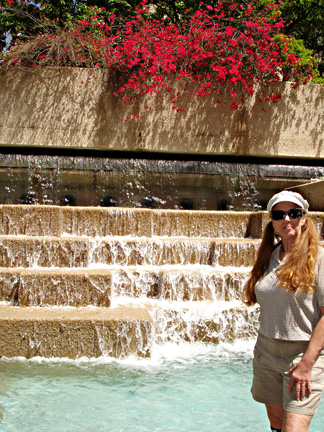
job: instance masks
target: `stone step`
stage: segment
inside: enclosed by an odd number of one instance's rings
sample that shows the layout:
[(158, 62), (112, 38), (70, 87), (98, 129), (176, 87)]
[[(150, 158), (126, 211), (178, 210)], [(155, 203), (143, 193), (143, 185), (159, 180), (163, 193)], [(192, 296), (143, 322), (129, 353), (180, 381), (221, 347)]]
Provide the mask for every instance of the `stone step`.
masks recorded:
[(55, 236), (67, 235), (96, 237), (115, 236), (140, 236), (151, 237), (155, 236), (182, 237), (237, 237), (241, 238), (248, 237), (257, 238), (261, 236), (264, 219), (268, 215), (264, 212), (198, 211), (174, 210), (161, 210), (129, 208), (77, 207), (64, 207), (48, 205), (0, 205), (0, 235)]
[(32, 237), (0, 236), (0, 267), (4, 268), (21, 267), (27, 268), (32, 267), (58, 267), (62, 268), (83, 267), (100, 264), (105, 265), (123, 265), (127, 266), (140, 265), (160, 265), (191, 264), (245, 267), (253, 265), (260, 242), (256, 239), (218, 239), (202, 238), (198, 239), (178, 238), (167, 238), (161, 239), (125, 237), (96, 239), (92, 238), (58, 237)]
[(47, 305), (80, 307), (85, 306), (98, 306), (109, 307), (111, 302), (111, 271), (103, 270), (77, 269), (0, 269), (0, 301), (16, 302), (19, 306), (43, 306)]
[[(210, 301), (183, 303), (179, 302), (172, 302), (168, 303), (157, 300), (152, 300), (145, 303), (147, 309), (152, 317), (155, 337), (154, 342), (157, 344), (163, 344), (167, 342), (195, 342), (200, 341), (210, 343), (231, 342), (237, 339), (248, 339), (256, 337), (259, 324), (259, 305), (248, 307), (240, 301)], [(129, 298), (123, 299), (117, 305), (130, 307), (136, 303)]]
[(167, 267), (154, 268), (150, 269), (137, 267), (112, 270), (112, 295), (114, 299), (123, 296), (134, 298), (145, 297), (171, 301), (190, 301), (197, 302), (205, 300), (212, 301), (228, 301), (241, 298), (243, 287), (249, 276), (249, 269), (241, 268), (224, 269), (222, 270), (207, 266), (188, 267), (166, 266)]
[(7, 236), (0, 236), (0, 267), (4, 268), (21, 267), (25, 268), (32, 267), (60, 267), (64, 268), (83, 267), (88, 267), (89, 261), (90, 240), (85, 238), (43, 237)]
[(211, 343), (232, 342), (236, 339), (247, 339), (257, 336), (257, 330), (259, 326), (259, 309), (254, 307), (250, 308), (242, 305), (234, 307), (229, 306), (221, 310), (208, 314), (208, 304), (201, 314), (190, 308), (181, 311), (171, 307), (170, 310), (158, 311), (153, 315), (156, 343), (160, 344), (172, 341), (202, 342)]
[[(160, 210), (137, 208), (70, 207), (64, 207), (48, 205), (0, 205), (0, 235), (55, 236), (67, 235), (96, 237), (115, 236), (137, 236), (152, 237), (156, 236), (181, 237), (216, 237), (261, 238), (264, 226), (270, 220), (267, 212), (200, 211), (172, 210)], [(310, 212), (309, 215), (313, 220), (319, 232), (323, 235), (324, 212)]]
[(14, 302), (20, 306), (72, 306), (76, 307), (89, 306), (101, 306), (110, 307), (112, 299), (120, 297), (120, 296), (156, 298), (172, 301), (231, 300), (240, 298), (243, 286), (248, 277), (249, 273), (247, 268), (225, 270), (221, 270), (208, 266), (187, 267), (179, 266), (153, 267), (151, 268), (136, 266), (127, 268), (119, 267), (113, 267), (106, 269), (0, 269), (0, 301)]
[(0, 305), (0, 358), (4, 356), (10, 358), (20, 356), (28, 358), (38, 356), (48, 358), (52, 357), (76, 359), (82, 357), (96, 357), (105, 356), (121, 358), (131, 355), (146, 357), (150, 356), (152, 337), (152, 319), (145, 308), (132, 308), (128, 307), (108, 308), (25, 308), (5, 305)]
[(102, 264), (131, 266), (138, 265), (142, 266), (149, 265), (157, 266), (168, 265), (210, 265), (244, 267), (252, 266), (255, 260), (260, 241), (255, 239), (218, 239), (206, 238), (194, 239), (176, 238), (154, 239), (141, 238), (139, 239), (129, 238), (114, 240), (103, 240), (92, 243), (89, 260), (89, 265), (94, 264)]
[(97, 357), (104, 356), (122, 358), (131, 355), (146, 357), (150, 356), (152, 344), (163, 344), (167, 342), (195, 342), (199, 341), (210, 343), (231, 342), (238, 338), (250, 338), (256, 336), (260, 311), (255, 307), (249, 308), (243, 305), (233, 306), (230, 303), (226, 306), (216, 308), (212, 304), (212, 313), (208, 309), (208, 305), (204, 305), (199, 308), (187, 308), (171, 306), (167, 308), (151, 304), (146, 307), (120, 306), (113, 308), (45, 308), (34, 307), (22, 308), (14, 306), (0, 305), (0, 356), (9, 358), (21, 356), (28, 358), (37, 356), (49, 358), (60, 358), (65, 357), (74, 359), (82, 357)]

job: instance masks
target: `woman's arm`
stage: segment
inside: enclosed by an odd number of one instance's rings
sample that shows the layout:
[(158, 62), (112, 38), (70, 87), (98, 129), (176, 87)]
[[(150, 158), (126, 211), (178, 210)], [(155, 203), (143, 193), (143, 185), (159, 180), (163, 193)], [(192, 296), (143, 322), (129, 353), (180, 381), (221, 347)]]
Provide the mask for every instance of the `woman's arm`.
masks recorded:
[(311, 374), (312, 368), (320, 353), (324, 345), (324, 307), (320, 307), (322, 317), (319, 321), (315, 329), (307, 349), (299, 363), (289, 370), (287, 374), (292, 376), (291, 378), (288, 390), (291, 393), (295, 384), (296, 384), (296, 399), (299, 400), (303, 399), (305, 397), (306, 393), (310, 394), (312, 390), (311, 387)]

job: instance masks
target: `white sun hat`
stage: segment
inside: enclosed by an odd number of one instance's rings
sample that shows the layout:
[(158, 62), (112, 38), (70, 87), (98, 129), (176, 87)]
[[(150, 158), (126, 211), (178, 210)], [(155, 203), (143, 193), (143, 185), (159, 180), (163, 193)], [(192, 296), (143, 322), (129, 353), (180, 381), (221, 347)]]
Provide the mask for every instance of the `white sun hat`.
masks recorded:
[(291, 202), (296, 204), (299, 206), (307, 213), (309, 208), (309, 204), (299, 193), (286, 190), (283, 191), (274, 195), (269, 201), (267, 207), (267, 211), (270, 213), (273, 207), (277, 204), (281, 202)]

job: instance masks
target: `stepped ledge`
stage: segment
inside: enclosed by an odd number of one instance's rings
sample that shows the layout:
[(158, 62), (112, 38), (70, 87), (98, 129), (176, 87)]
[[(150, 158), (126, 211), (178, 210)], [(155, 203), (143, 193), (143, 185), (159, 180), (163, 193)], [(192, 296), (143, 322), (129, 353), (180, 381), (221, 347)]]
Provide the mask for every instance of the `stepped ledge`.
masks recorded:
[(131, 354), (143, 357), (150, 357), (150, 352), (152, 325), (152, 319), (145, 308), (121, 307), (111, 308), (97, 307), (75, 308), (49, 308), (39, 307), (19, 308), (8, 305), (0, 305), (0, 355), (8, 358), (22, 356), (28, 358), (37, 356), (49, 358), (55, 357), (76, 359), (82, 357), (93, 357), (108, 356), (122, 358)]
[[(166, 210), (109, 208), (94, 208), (47, 206), (17, 206), (2, 205), (0, 209), (0, 263), (0, 301), (10, 301), (12, 304), (0, 304), (0, 357), (18, 357), (73, 358), (103, 356), (121, 358), (131, 355), (149, 357), (154, 343), (163, 343), (169, 340), (194, 341), (198, 340), (215, 343), (240, 337), (250, 337), (257, 327), (258, 310), (245, 308), (239, 301), (241, 291), (255, 256), (262, 231), (269, 218), (267, 212), (237, 212)], [(152, 300), (139, 307), (137, 302), (132, 305), (123, 303), (123, 296)], [(324, 213), (311, 213), (319, 232), (323, 233)], [(53, 268), (59, 264), (65, 267)], [(74, 267), (82, 263), (86, 266)]]

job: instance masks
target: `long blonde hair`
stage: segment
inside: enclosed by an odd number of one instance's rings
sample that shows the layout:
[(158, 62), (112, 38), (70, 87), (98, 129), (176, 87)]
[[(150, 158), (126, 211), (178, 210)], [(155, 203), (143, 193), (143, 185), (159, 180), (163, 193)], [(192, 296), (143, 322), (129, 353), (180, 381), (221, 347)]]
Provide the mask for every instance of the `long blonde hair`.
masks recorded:
[[(303, 292), (309, 292), (313, 291), (312, 283), (314, 282), (315, 274), (315, 260), (318, 250), (319, 235), (312, 221), (306, 217), (300, 238), (294, 245), (291, 251), (277, 273), (277, 278), (281, 288), (287, 289), (295, 292), (299, 289)], [(243, 300), (246, 304), (251, 305), (257, 302), (254, 290), (255, 285), (260, 278), (266, 273), (269, 265), (271, 255), (277, 244), (276, 236), (274, 232), (272, 223), (270, 221), (265, 228), (260, 246), (258, 252), (256, 261), (252, 269), (251, 275), (244, 288), (243, 296)]]

